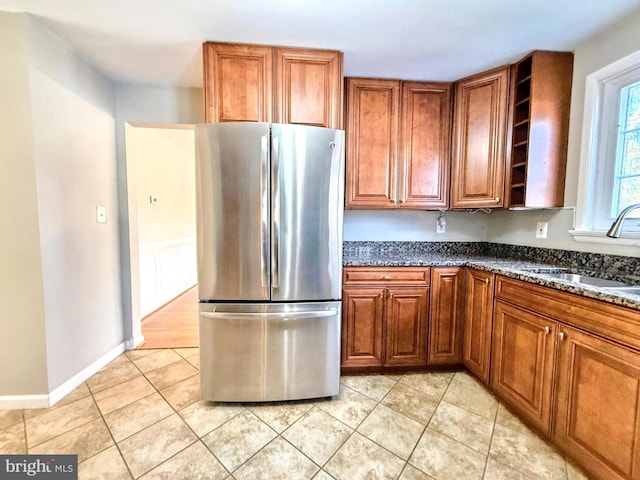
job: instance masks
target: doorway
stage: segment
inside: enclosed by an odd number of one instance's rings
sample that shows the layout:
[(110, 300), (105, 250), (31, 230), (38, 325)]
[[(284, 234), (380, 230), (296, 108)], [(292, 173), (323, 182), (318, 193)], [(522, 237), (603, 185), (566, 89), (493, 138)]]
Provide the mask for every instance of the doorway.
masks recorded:
[(137, 348), (169, 348), (194, 347), (198, 345), (197, 328), (196, 216), (195, 209), (195, 146), (193, 125), (126, 124), (127, 181), (131, 257), (132, 287), (133, 321), (133, 329), (139, 328), (144, 340)]

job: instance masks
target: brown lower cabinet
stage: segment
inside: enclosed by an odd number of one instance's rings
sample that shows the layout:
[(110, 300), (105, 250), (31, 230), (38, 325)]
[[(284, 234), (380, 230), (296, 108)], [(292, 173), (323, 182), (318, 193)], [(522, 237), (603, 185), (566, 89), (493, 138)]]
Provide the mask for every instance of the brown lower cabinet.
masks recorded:
[[(574, 459), (596, 479), (640, 480), (640, 354), (636, 349), (638, 333), (640, 329), (640, 312), (556, 290), (498, 276), (496, 281), (491, 373), (491, 386), (497, 395), (508, 403), (519, 416), (554, 441), (556, 445)], [(618, 336), (627, 346), (607, 339)], [(600, 337), (582, 329), (599, 329)]]
[(463, 343), (463, 364), (485, 384), (489, 384), (491, 348), (493, 309), (494, 274), (487, 272), (469, 268), (466, 273), (466, 292)]
[(631, 350), (573, 328), (562, 326), (559, 335), (559, 354), (557, 390), (557, 409), (554, 438), (558, 445), (599, 479), (640, 479), (640, 354)]
[[(469, 268), (416, 268), (349, 267), (344, 270), (342, 352), (342, 370), (383, 370), (388, 367), (421, 367), (430, 364), (457, 362), (461, 351), (464, 365), (481, 380), (489, 383), (494, 392), (526, 422), (550, 439), (595, 478), (603, 480), (640, 480), (640, 311)], [(462, 350), (459, 345), (460, 325), (464, 325)]]
[(384, 300), (385, 288), (379, 287), (344, 287), (343, 294), (342, 348), (341, 363), (342, 367), (378, 367), (383, 365), (383, 334), (384, 312)]
[(344, 270), (342, 341), (342, 351), (341, 366), (345, 369), (353, 368), (400, 367), (418, 367), (426, 365), (426, 350), (429, 304), (429, 269), (404, 268), (400, 269), (362, 268), (355, 267)]
[(549, 435), (551, 423), (553, 372), (556, 350), (555, 341), (558, 323), (545, 317), (496, 299), (494, 310), (491, 369), (491, 388), (502, 398), (517, 409), (519, 413), (543, 432)]
[(440, 267), (431, 269), (431, 295), (429, 321), (429, 328), (427, 352), (429, 365), (456, 365), (462, 363), (462, 344), (465, 308), (465, 293), (464, 289), (466, 268), (460, 267)]

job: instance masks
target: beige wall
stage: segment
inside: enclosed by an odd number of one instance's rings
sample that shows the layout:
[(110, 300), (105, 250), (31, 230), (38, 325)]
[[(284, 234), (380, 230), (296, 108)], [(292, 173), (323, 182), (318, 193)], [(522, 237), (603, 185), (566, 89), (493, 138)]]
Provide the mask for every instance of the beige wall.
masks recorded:
[[(574, 73), (571, 104), (565, 206), (576, 206), (578, 184), (578, 175), (582, 137), (583, 115), (585, 96), (585, 84), (587, 75), (635, 51), (640, 50), (640, 9), (617, 23), (581, 43), (575, 50)], [(489, 215), (487, 230), (487, 240), (496, 242), (536, 246), (550, 248), (606, 253), (633, 256), (640, 254), (640, 247), (584, 243), (576, 242), (568, 232), (573, 226), (573, 212), (566, 210), (543, 210), (527, 212), (509, 211)], [(545, 240), (535, 238), (535, 229), (537, 221), (549, 221), (549, 238)]]
[(28, 61), (30, 53), (28, 38), (29, 21), (26, 16), (0, 13), (0, 57), (2, 61), (0, 76), (0, 170), (0, 263), (0, 324), (2, 331), (0, 343), (0, 396), (46, 394), (48, 390), (47, 382), (43, 285), (40, 251), (40, 239), (35, 171), (35, 163), (32, 134), (30, 101), (28, 97), (29, 71)]
[[(137, 220), (139, 247), (140, 314), (143, 318), (197, 283), (195, 180), (195, 141), (193, 128), (187, 126), (161, 127), (131, 127), (127, 136), (127, 162), (135, 166), (135, 180)], [(157, 198), (157, 204), (150, 203), (150, 196)]]
[[(195, 237), (196, 220), (195, 215), (195, 148), (194, 131), (190, 128), (149, 128), (141, 127), (135, 129), (133, 139), (135, 160), (138, 218), (138, 238), (141, 245)], [(158, 203), (154, 205), (149, 201), (152, 195), (158, 198)]]

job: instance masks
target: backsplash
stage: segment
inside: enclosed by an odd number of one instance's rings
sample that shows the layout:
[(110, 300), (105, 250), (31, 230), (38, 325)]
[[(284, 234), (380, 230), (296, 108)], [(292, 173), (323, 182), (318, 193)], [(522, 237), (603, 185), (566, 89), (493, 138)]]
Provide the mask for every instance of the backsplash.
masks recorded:
[(480, 256), (521, 260), (554, 265), (568, 269), (573, 273), (585, 274), (632, 284), (640, 284), (640, 258), (636, 257), (622, 256), (584, 252), (484, 242), (403, 242), (390, 241), (386, 242), (364, 241), (347, 241), (343, 243), (344, 253), (361, 257), (369, 255), (387, 255), (395, 257), (402, 255), (412, 256), (421, 255), (442, 255), (475, 257)]

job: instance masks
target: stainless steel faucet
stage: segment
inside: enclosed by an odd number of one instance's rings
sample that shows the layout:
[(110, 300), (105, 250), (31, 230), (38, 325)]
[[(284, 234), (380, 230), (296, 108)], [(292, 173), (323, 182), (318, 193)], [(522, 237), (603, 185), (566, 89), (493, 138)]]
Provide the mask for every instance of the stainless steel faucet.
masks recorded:
[(633, 204), (627, 207), (623, 210), (621, 212), (613, 223), (606, 235), (612, 238), (619, 238), (622, 232), (623, 222), (627, 215), (632, 211), (636, 209), (640, 208), (640, 203), (636, 203), (638, 204)]

